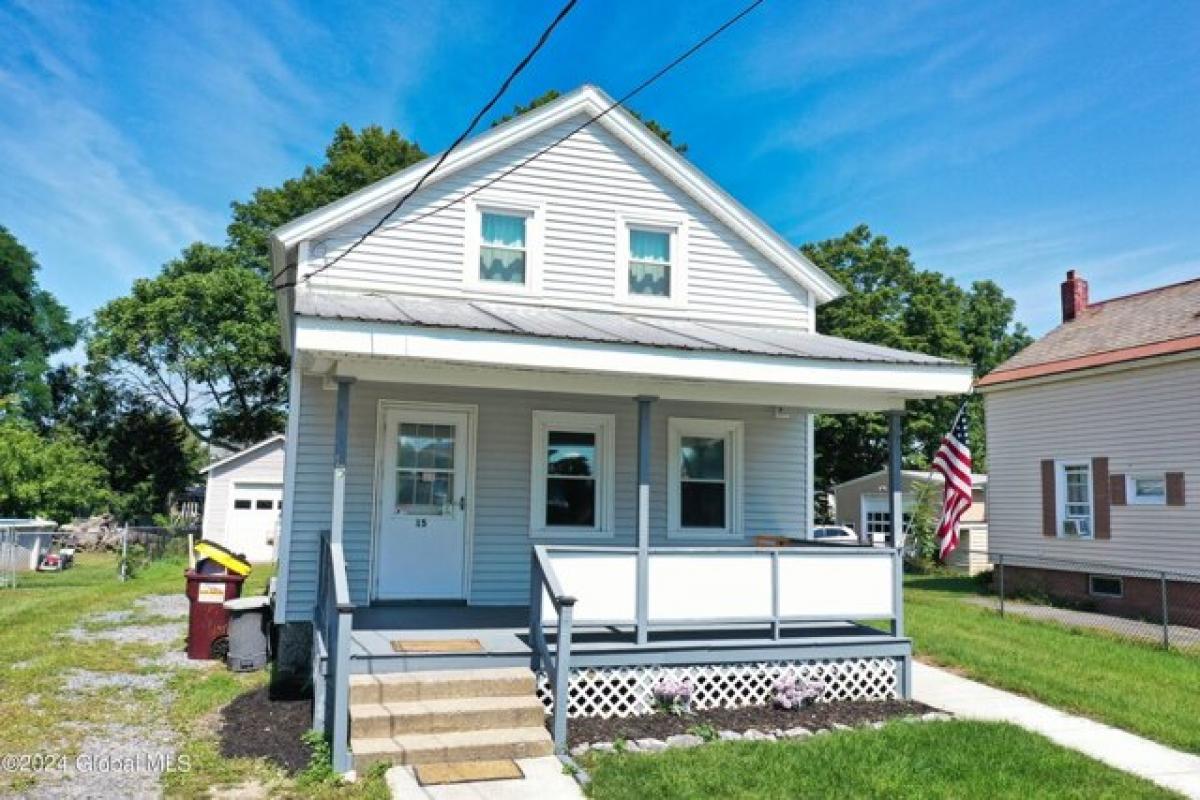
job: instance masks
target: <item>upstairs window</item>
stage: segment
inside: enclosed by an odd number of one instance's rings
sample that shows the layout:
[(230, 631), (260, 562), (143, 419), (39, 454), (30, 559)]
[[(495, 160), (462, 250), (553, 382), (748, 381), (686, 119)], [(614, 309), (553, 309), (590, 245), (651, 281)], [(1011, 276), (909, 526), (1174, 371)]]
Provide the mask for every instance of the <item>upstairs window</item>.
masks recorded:
[(479, 258), (479, 279), (483, 281), (525, 285), (526, 281), (527, 253), (527, 219), (526, 215), (506, 214), (484, 210), (480, 215), (481, 223)]
[(617, 240), (617, 257), (615, 281), (616, 300), (632, 304), (675, 307), (683, 306), (686, 290), (686, 248), (684, 219), (642, 217), (628, 218), (618, 215)]
[(629, 228), (629, 251), (628, 288), (630, 295), (642, 295), (658, 297), (671, 297), (671, 234), (664, 231)]

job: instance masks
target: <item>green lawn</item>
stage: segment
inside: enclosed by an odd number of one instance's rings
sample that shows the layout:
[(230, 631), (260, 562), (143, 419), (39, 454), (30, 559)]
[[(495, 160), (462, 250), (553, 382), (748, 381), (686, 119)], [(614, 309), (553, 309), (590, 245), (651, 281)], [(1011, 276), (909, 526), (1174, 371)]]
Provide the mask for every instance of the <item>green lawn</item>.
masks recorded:
[(590, 796), (599, 800), (702, 798), (976, 798), (1027, 800), (1031, 798), (1163, 798), (1176, 796), (1147, 782), (1113, 769), (1012, 725), (956, 721), (933, 723), (895, 722), (879, 730), (862, 729), (825, 735), (800, 742), (730, 742), (657, 754), (598, 755), (591, 763)]
[(920, 659), (954, 668), (970, 677), (1108, 723), (1189, 752), (1200, 753), (1200, 659), (1193, 654), (1185, 654), (1092, 631), (1072, 629), (1057, 624), (1007, 616), (962, 601), (976, 591), (970, 579), (929, 575), (909, 577), (906, 582), (906, 625)]

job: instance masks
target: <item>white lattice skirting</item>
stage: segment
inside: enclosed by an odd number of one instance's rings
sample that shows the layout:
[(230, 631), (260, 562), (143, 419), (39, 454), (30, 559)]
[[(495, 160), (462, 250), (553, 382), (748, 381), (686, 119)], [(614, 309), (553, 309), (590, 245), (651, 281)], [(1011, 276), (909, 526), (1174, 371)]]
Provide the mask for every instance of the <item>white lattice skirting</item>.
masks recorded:
[[(697, 710), (767, 704), (773, 699), (772, 687), (779, 677), (789, 675), (811, 682), (819, 681), (828, 687), (818, 702), (845, 700), (882, 700), (897, 697), (897, 664), (893, 658), (861, 658), (831, 660), (766, 662), (708, 665), (650, 666), (586, 668), (571, 671), (568, 717), (627, 717), (653, 712), (653, 687), (664, 679), (687, 680), (693, 687), (692, 708)], [(554, 698), (546, 672), (538, 675), (538, 695), (549, 711), (553, 709)]]

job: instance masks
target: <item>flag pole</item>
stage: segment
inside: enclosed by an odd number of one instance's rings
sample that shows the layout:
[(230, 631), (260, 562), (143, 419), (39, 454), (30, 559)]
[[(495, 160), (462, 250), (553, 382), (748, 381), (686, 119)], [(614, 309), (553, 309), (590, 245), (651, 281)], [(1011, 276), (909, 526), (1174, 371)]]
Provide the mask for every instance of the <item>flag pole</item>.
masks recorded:
[[(920, 507), (933, 481), (934, 471), (932, 464), (926, 479), (918, 491), (916, 507)], [(968, 393), (960, 405), (953, 419), (949, 431), (953, 432), (964, 412), (966, 405), (974, 391)], [(899, 545), (903, 551), (906, 546), (913, 519), (911, 514), (904, 527)], [(901, 507), (901, 514), (903, 519), (903, 507)]]

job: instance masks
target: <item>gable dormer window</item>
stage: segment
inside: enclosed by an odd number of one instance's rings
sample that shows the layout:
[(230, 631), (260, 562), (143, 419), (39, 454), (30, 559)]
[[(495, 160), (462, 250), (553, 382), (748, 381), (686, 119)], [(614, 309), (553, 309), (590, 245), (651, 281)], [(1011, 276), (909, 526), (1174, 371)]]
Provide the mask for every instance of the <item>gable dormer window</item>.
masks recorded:
[(527, 216), (523, 214), (508, 214), (484, 210), (481, 214), (479, 277), (480, 281), (526, 284), (527, 244)]
[(470, 199), (467, 204), (465, 243), (464, 283), (473, 290), (489, 293), (498, 292), (524, 294), (536, 294), (540, 288), (540, 273), (542, 238), (542, 206), (523, 197), (489, 194), (486, 198)]
[(618, 256), (616, 286), (618, 299), (633, 304), (664, 305), (683, 305), (685, 286), (683, 224), (681, 220), (621, 218), (618, 225)]

